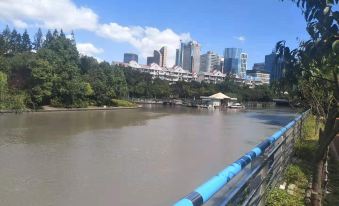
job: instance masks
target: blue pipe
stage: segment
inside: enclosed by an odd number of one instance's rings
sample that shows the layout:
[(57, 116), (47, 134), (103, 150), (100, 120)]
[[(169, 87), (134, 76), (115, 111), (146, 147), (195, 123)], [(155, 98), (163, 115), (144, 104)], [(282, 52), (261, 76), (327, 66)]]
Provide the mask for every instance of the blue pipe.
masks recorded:
[(244, 168), (257, 157), (264, 153), (266, 149), (280, 138), (286, 131), (294, 126), (306, 113), (305, 112), (297, 117), (292, 121), (262, 142), (254, 148), (232, 164), (227, 167), (219, 173), (197, 188), (191, 193), (173, 205), (176, 206), (199, 206), (205, 203), (217, 192), (222, 188), (235, 176)]

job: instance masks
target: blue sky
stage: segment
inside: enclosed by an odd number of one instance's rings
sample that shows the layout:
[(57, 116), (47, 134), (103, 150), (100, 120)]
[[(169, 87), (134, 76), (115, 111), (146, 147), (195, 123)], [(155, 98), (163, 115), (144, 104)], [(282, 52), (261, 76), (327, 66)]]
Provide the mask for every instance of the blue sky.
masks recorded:
[(16, 4), (9, 0), (0, 1), (0, 10), (5, 12), (0, 12), (0, 24), (2, 28), (7, 24), (20, 30), (26, 28), (33, 34), (39, 26), (45, 30), (49, 28), (64, 28), (67, 32), (74, 30), (80, 51), (85, 54), (92, 55), (102, 60), (113, 61), (122, 61), (124, 51), (138, 53), (143, 64), (147, 55), (151, 55), (153, 49), (159, 49), (162, 44), (170, 47), (170, 62), (174, 61), (174, 50), (178, 45), (180, 39), (192, 39), (198, 41), (202, 47), (201, 54), (209, 50), (222, 54), (225, 47), (239, 47), (249, 54), (249, 69), (255, 62), (264, 62), (264, 56), (272, 51), (277, 41), (286, 40), (289, 45), (296, 46), (300, 40), (306, 40), (308, 36), (305, 30), (306, 24), (300, 10), (291, 1), (269, 0), (171, 0), (164, 1), (146, 0), (104, 0), (100, 1), (90, 0), (45, 0), (41, 2), (37, 0), (15, 0)]

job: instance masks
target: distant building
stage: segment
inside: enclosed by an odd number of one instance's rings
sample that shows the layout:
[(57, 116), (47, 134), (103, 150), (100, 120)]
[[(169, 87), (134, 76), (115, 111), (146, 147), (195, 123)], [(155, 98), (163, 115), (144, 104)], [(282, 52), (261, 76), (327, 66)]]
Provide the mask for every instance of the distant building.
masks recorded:
[(224, 55), (224, 73), (228, 73), (235, 74), (239, 75), (241, 71), (241, 67), (240, 56), (242, 52), (243, 51), (239, 48), (225, 48)]
[(153, 55), (152, 57), (147, 57), (147, 65), (151, 65), (152, 63), (156, 63), (158, 65), (162, 67), (165, 67), (166, 66), (167, 56), (167, 47), (163, 47), (158, 51), (159, 50), (154, 50)]
[(214, 70), (216, 70), (220, 71), (220, 57), (215, 53), (211, 51), (208, 51), (207, 53), (200, 56), (200, 72), (210, 72)]
[(270, 54), (265, 56), (265, 65), (264, 70), (270, 73), (270, 82), (278, 80), (283, 77), (283, 58), (278, 58), (275, 52), (273, 52)]
[(180, 48), (176, 50), (176, 65), (180, 66), (185, 70), (194, 73), (198, 73), (200, 68), (200, 46), (197, 42), (193, 41), (189, 41), (191, 42), (185, 43), (181, 42), (180, 47)]
[(225, 80), (226, 74), (224, 74), (220, 71), (215, 70), (212, 72), (199, 72), (197, 79), (200, 82), (212, 83), (217, 84), (215, 83), (223, 82)]
[(166, 67), (167, 65), (167, 55), (168, 51), (167, 53), (167, 47), (165, 46), (163, 47), (159, 50), (162, 56), (162, 61), (161, 62), (163, 63), (159, 66)]
[(242, 79), (243, 78), (246, 76), (247, 64), (248, 58), (248, 54), (246, 53), (241, 53), (240, 58), (240, 70), (239, 75)]
[(132, 61), (138, 62), (138, 55), (133, 53), (124, 53), (124, 58), (123, 62), (126, 63), (130, 63), (128, 62)]
[(225, 73), (224, 70), (224, 57), (220, 56), (219, 57), (220, 61), (219, 68), (220, 70), (219, 71), (223, 72), (221, 73)]
[(265, 63), (254, 63), (253, 68), (252, 66), (252, 70), (267, 71), (265, 72), (271, 73), (269, 71), (265, 70)]
[(154, 57), (147, 57), (147, 65), (152, 65), (150, 64), (154, 63)]
[(144, 73), (149, 73), (152, 77), (152, 79), (160, 78), (159, 79), (168, 81), (170, 85), (171, 84), (179, 81), (183, 81), (187, 82), (196, 81), (197, 79), (197, 75), (182, 69), (180, 66), (175, 66), (171, 68), (161, 67), (155, 63), (153, 63), (150, 65), (141, 65), (134, 61), (132, 61), (128, 63), (116, 62), (112, 62), (112, 65), (117, 65), (121, 67), (127, 68), (131, 68), (135, 70), (137, 70)]
[(247, 76), (251, 77), (251, 80), (257, 82), (261, 82), (261, 84), (269, 84), (270, 82), (270, 73), (264, 70), (256, 70), (252, 69), (254, 70), (247, 70), (246, 72)]

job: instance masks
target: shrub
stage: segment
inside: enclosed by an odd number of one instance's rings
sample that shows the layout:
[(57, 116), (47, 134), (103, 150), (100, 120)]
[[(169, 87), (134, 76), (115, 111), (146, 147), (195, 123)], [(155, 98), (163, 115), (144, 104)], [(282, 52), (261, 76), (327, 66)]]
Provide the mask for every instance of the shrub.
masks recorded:
[(130, 102), (126, 100), (124, 100), (112, 99), (112, 105), (118, 107), (134, 107), (137, 105), (134, 103)]

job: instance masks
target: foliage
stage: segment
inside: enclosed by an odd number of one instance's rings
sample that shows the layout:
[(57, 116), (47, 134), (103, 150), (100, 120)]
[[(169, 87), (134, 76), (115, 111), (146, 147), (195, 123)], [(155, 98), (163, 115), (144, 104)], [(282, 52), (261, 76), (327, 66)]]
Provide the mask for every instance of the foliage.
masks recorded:
[(126, 100), (112, 99), (112, 105), (118, 107), (135, 107), (136, 105), (136, 104)]
[(320, 205), (323, 188), (322, 184), (323, 168), (323, 161), (329, 145), (339, 131), (339, 125), (336, 119), (339, 115), (339, 73), (338, 42), (339, 38), (338, 34), (339, 30), (338, 26), (339, 18), (339, 13), (336, 9), (338, 5), (339, 0), (292, 0), (303, 12), (307, 25), (306, 29), (310, 36), (309, 40), (301, 42), (298, 48), (292, 50), (285, 45), (285, 41), (278, 42), (277, 45), (278, 56), (284, 60), (283, 64), (284, 68), (283, 72), (285, 77), (280, 80), (281, 88), (287, 91), (291, 99), (306, 107), (310, 107), (319, 120), (323, 120), (324, 127), (319, 134), (319, 138), (314, 158), (314, 163), (316, 166), (314, 169), (312, 187), (313, 191), (311, 200), (313, 205)]
[(303, 206), (303, 200), (302, 198), (291, 195), (288, 194), (286, 190), (283, 190), (276, 188), (270, 191), (268, 196), (266, 200), (266, 206)]

